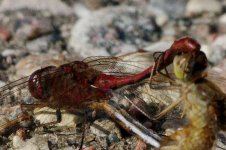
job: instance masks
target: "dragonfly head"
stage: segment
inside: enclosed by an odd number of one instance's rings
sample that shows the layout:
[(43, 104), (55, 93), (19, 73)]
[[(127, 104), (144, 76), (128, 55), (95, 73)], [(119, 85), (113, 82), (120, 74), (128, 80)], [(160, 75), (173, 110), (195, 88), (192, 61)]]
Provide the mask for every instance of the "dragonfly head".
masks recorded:
[(203, 71), (206, 69), (207, 65), (207, 59), (205, 54), (201, 51), (196, 54), (198, 55), (194, 55), (191, 53), (185, 53), (177, 54), (174, 59), (173, 64), (175, 76), (179, 79), (185, 81), (193, 81), (199, 79), (201, 76), (202, 78)]
[(48, 67), (43, 68), (36, 71), (32, 73), (29, 79), (28, 83), (29, 91), (34, 98), (42, 100), (49, 98), (51, 96), (50, 94), (50, 90), (49, 86), (51, 86), (51, 80), (50, 80), (52, 73), (55, 69), (57, 67), (52, 66), (48, 66)]

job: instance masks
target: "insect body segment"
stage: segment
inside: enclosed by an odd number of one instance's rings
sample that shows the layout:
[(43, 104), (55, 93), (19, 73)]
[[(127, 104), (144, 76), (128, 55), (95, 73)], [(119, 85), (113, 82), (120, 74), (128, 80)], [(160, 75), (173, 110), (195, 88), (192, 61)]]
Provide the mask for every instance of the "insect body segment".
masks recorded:
[[(219, 123), (222, 122), (222, 118), (219, 117), (220, 111), (221, 111), (221, 115), (225, 111), (224, 107), (219, 106), (220, 102), (225, 101), (225, 96), (214, 84), (207, 80), (201, 77), (202, 72), (206, 67), (206, 59), (203, 53), (201, 53), (195, 57), (188, 53), (176, 56), (174, 60), (174, 69), (176, 77), (181, 80), (180, 83), (182, 88), (181, 90), (181, 94), (184, 98), (182, 102), (182, 109), (184, 113), (187, 120), (187, 123), (183, 129), (177, 131), (168, 137), (163, 140), (161, 149), (174, 150), (204, 150), (211, 149), (216, 138), (216, 134), (220, 129)], [(219, 110), (219, 108), (223, 109), (224, 110)], [(199, 75), (199, 78), (195, 77)], [(184, 90), (188, 88), (190, 90)], [(199, 66), (199, 68), (196, 67)]]

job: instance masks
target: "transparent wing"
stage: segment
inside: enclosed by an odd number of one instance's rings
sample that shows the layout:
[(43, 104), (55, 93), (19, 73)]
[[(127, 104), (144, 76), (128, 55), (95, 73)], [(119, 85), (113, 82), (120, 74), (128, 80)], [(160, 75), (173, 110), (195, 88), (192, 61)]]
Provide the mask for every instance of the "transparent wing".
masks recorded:
[(219, 87), (222, 91), (223, 92), (226, 94), (226, 77), (224, 73), (224, 72), (221, 71), (223, 70), (208, 69), (207, 72), (207, 79), (211, 81)]
[(125, 55), (117, 57), (111, 57), (99, 56), (89, 57), (83, 60), (86, 63), (91, 67), (110, 75), (119, 76), (125, 76), (132, 75), (136, 73), (140, 72), (144, 70), (150, 66), (153, 65), (154, 62), (153, 57), (151, 52), (134, 52), (136, 53), (132, 53)]
[(176, 82), (169, 78), (161, 75), (155, 75), (152, 80), (151, 84), (146, 80), (130, 85), (129, 85), (117, 90), (117, 92), (126, 97), (131, 101), (132, 105), (137, 105), (138, 108), (135, 109), (141, 109), (145, 113), (151, 117), (148, 117), (154, 119), (155, 116), (170, 105), (179, 98), (180, 94), (180, 86)]
[(20, 79), (13, 82), (11, 82), (0, 88), (0, 103), (1, 105), (5, 105), (14, 103), (15, 104), (19, 104), (20, 102), (15, 100), (17, 96), (18, 97), (23, 97), (21, 96), (25, 97), (29, 95), (28, 88), (27, 90), (27, 85), (29, 78), (29, 76), (25, 76), (27, 77), (24, 77)]

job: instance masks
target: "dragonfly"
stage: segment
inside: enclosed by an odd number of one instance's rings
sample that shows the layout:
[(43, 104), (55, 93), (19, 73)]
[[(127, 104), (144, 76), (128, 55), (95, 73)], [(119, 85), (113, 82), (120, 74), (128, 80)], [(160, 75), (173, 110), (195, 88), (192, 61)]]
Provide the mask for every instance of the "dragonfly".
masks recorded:
[[(179, 53), (174, 57), (172, 74), (170, 79), (164, 76), (157, 77), (153, 78), (152, 86), (146, 85), (141, 82), (133, 85), (134, 87), (130, 86), (126, 88), (127, 90), (132, 89), (139, 89), (135, 92), (140, 93), (140, 98), (148, 100), (151, 102), (152, 113), (152, 117), (159, 121), (162, 118), (176, 113), (179, 119), (185, 118), (184, 123), (179, 129), (162, 139), (160, 149), (163, 150), (167, 149), (168, 150), (192, 150), (197, 149), (202, 150), (211, 149), (213, 146), (217, 136), (217, 133), (221, 130), (226, 131), (226, 95), (215, 83), (217, 76), (213, 74), (208, 77), (208, 73), (206, 72), (207, 64), (207, 59), (204, 53), (201, 51), (195, 55), (191, 53)], [(226, 80), (221, 77), (221, 84), (225, 84)], [(127, 97), (128, 97), (132, 94), (129, 93)], [(174, 113), (169, 113), (174, 111)]]
[[(60, 109), (65, 109), (70, 112), (78, 108), (85, 108), (89, 106), (96, 108), (96, 106), (102, 106), (100, 105), (93, 105), (99, 102), (101, 103), (110, 99), (111, 95), (108, 91), (130, 84), (137, 82), (150, 75), (150, 73), (152, 78), (156, 73), (172, 63), (174, 56), (178, 53), (184, 52), (185, 53), (189, 52), (194, 55), (201, 50), (198, 42), (191, 38), (187, 37), (175, 41), (169, 49), (157, 56), (151, 66), (150, 61), (140, 61), (135, 59), (139, 55), (146, 55), (147, 60), (151, 58), (150, 54), (144, 52), (126, 55), (119, 57), (104, 57), (100, 56), (86, 58), (82, 61), (75, 61), (62, 65), (58, 67), (54, 66), (49, 66), (38, 70), (31, 74), (31, 75), (10, 83), (0, 88), (1, 99), (8, 97), (17, 92), (24, 89), (27, 89), (32, 97), (38, 100), (38, 102), (34, 104), (20, 104), (22, 108), (44, 107), (47, 106), (60, 111)], [(30, 119), (29, 115), (23, 114), (12, 121), (0, 127), (0, 131), (23, 120)], [(157, 148), (159, 144), (152, 144)], [(145, 70), (144, 67), (149, 66)], [(105, 110), (109, 110), (107, 106)], [(154, 137), (156, 135), (150, 135)], [(156, 141), (156, 138), (152, 139)]]

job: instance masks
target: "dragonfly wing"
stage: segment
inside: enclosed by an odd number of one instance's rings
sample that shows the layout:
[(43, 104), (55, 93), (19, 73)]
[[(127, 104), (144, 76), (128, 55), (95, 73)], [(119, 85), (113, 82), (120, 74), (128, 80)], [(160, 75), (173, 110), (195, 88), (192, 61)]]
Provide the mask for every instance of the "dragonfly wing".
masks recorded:
[(30, 95), (29, 91), (28, 90), (28, 81), (30, 76), (27, 76), (13, 82), (9, 83), (4, 86), (0, 88), (0, 104), (2, 105), (6, 105), (8, 104), (13, 105), (21, 103), (19, 96), (20, 97), (26, 97)]
[(111, 57), (99, 56), (89, 57), (83, 60), (86, 63), (91, 67), (110, 75), (119, 76), (127, 76), (135, 74), (144, 70), (150, 66), (154, 64), (152, 53), (150, 52), (135, 52), (137, 53), (132, 53), (125, 55), (124, 55), (117, 57)]
[[(156, 75), (153, 79), (150, 87), (150, 83), (146, 80), (135, 84), (129, 85), (117, 90), (120, 94), (125, 96), (131, 101), (135, 104), (134, 105), (138, 104), (139, 109), (141, 109), (142, 110), (152, 118), (163, 110), (175, 101), (176, 101), (180, 94), (179, 95), (180, 86), (178, 85), (174, 82), (165, 77), (164, 76), (165, 80), (160, 81)], [(146, 106), (143, 105), (144, 104), (145, 102)], [(140, 101), (141, 102), (136, 102), (136, 101)], [(142, 104), (140, 106), (139, 103)]]
[(211, 81), (219, 87), (222, 91), (223, 92), (226, 94), (226, 85), (225, 87), (226, 83), (226, 78), (224, 72), (221, 71), (223, 70), (213, 69), (208, 69), (207, 79)]

